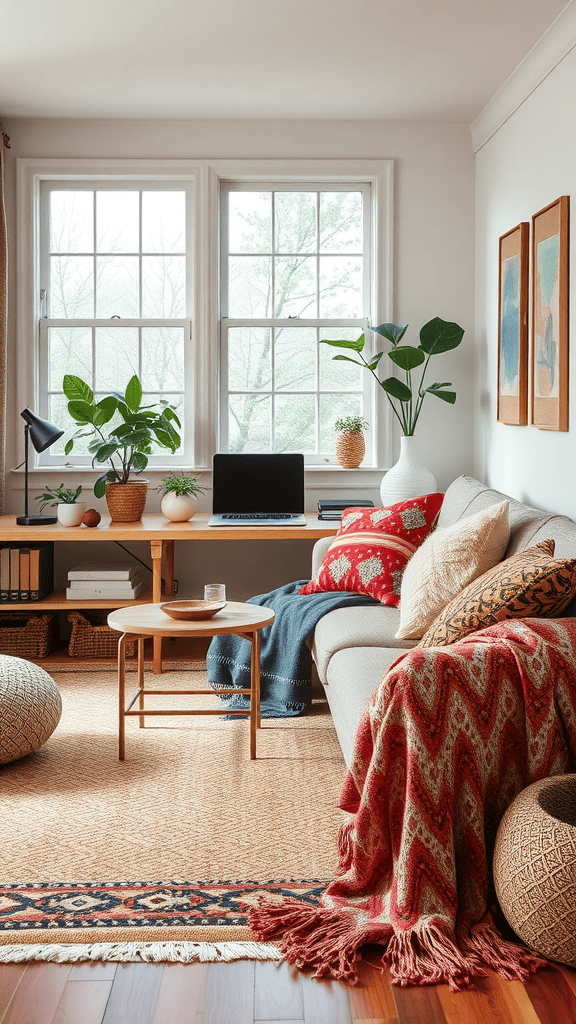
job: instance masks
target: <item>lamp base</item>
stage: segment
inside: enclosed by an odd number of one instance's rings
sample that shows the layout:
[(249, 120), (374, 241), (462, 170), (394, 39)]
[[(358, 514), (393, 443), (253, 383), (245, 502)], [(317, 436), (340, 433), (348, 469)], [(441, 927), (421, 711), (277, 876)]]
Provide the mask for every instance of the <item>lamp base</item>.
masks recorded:
[(57, 517), (47, 516), (37, 514), (35, 515), (16, 517), (16, 525), (33, 526), (43, 526), (57, 524)]

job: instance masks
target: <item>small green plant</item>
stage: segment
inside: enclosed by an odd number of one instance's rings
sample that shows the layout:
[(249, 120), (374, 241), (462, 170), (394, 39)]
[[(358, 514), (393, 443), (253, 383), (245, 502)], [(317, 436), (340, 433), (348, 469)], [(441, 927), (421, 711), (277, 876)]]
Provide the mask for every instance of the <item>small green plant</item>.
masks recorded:
[(43, 494), (36, 496), (35, 500), (40, 501), (39, 511), (42, 511), (46, 506), (60, 503), (65, 504), (72, 504), (76, 503), (82, 491), (82, 485), (78, 486), (75, 492), (68, 488), (65, 488), (63, 482), (57, 487), (53, 489), (46, 486)]
[[(95, 482), (94, 495), (102, 498), (106, 489), (106, 481), (123, 484), (128, 484), (131, 471), (138, 474), (146, 468), (153, 446), (158, 445), (174, 454), (180, 445), (180, 422), (174, 407), (165, 400), (159, 400), (160, 412), (152, 405), (142, 405), (142, 387), (137, 374), (132, 377), (123, 394), (116, 392), (97, 401), (90, 386), (74, 375), (64, 375), (63, 390), (68, 400), (68, 411), (80, 429), (66, 442), (65, 455), (70, 454), (77, 439), (87, 436), (92, 437), (87, 447), (93, 457), (92, 463), (108, 464), (109, 468)], [(107, 426), (114, 419), (115, 426)]]
[[(375, 371), (385, 353), (381, 351), (365, 360), (363, 353), (365, 342), (364, 333), (356, 341), (323, 339), (319, 342), (338, 348), (352, 350), (360, 358), (354, 358), (341, 354), (334, 356), (335, 360), (349, 361), (368, 369), (384, 392), (405, 436), (413, 436), (426, 394), (431, 394), (450, 404), (455, 404), (456, 392), (445, 389), (453, 387), (450, 382), (437, 383), (424, 387), (424, 380), (430, 359), (433, 355), (450, 351), (459, 345), (465, 332), (457, 323), (447, 322), (436, 316), (421, 328), (419, 346), (399, 345), (409, 325), (384, 324), (370, 329), (391, 343), (392, 348), (387, 354), (391, 361), (405, 373), (405, 383), (393, 375), (381, 380)], [(412, 373), (418, 366), (422, 366), (419, 383), (413, 383)]]
[(341, 432), (362, 432), (365, 430), (369, 429), (369, 424), (366, 420), (359, 416), (348, 416), (336, 420), (335, 425), (335, 430)]
[(165, 494), (170, 492), (180, 496), (195, 494), (204, 494), (206, 490), (197, 484), (196, 477), (183, 474), (181, 476), (171, 473), (162, 480), (160, 484), (155, 490)]

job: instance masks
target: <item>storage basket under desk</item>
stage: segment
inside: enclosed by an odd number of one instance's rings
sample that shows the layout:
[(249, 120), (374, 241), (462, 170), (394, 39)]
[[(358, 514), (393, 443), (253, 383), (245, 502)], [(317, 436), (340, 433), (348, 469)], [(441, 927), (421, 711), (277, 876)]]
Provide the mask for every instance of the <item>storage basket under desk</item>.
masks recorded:
[[(119, 636), (118, 632), (110, 628), (107, 624), (92, 619), (81, 612), (74, 611), (67, 614), (72, 627), (68, 648), (69, 657), (88, 658), (105, 658), (109, 659), (117, 657)], [(126, 641), (126, 656), (134, 656), (136, 647), (136, 641)]]
[(30, 614), (25, 611), (9, 611), (0, 609), (0, 654), (16, 656), (25, 659), (29, 658), (38, 659), (44, 658), (51, 652), (57, 631), (57, 613), (34, 613)]

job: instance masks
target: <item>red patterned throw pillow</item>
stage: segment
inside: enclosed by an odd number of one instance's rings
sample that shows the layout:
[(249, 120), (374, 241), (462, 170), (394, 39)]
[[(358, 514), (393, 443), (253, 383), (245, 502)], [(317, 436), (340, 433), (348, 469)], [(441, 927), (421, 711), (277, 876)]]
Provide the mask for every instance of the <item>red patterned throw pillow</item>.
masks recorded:
[(443, 501), (443, 493), (433, 493), (381, 508), (368, 509), (351, 507), (345, 510), (338, 533), (325, 554), (316, 577), (299, 590), (300, 595), (331, 591), (353, 592), (368, 595), (386, 605), (399, 606), (401, 578), (407, 562), (434, 527)]

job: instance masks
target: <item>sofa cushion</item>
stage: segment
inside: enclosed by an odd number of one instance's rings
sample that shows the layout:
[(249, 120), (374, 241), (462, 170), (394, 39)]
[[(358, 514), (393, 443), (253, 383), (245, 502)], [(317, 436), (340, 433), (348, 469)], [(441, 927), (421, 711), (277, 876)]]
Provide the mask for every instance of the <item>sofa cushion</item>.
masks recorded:
[(441, 493), (433, 493), (381, 508), (349, 508), (343, 516), (339, 530), (324, 557), (316, 577), (299, 591), (303, 594), (336, 591), (341, 591), (365, 594), (387, 605), (397, 606), (399, 602), (400, 582), (406, 564), (435, 524), (443, 497)]
[(327, 684), (328, 669), (332, 658), (340, 650), (359, 647), (390, 648), (398, 654), (417, 645), (415, 640), (398, 640), (395, 636), (399, 626), (399, 610), (389, 606), (377, 605), (366, 606), (336, 609), (320, 619), (315, 628), (312, 649), (312, 653), (322, 684)]
[(440, 646), (456, 642), (469, 633), (480, 629), (507, 618), (538, 616), (556, 617), (565, 609), (576, 593), (576, 559), (553, 559), (554, 540), (548, 539), (512, 556), (494, 567), (467, 586), (440, 614), (421, 640), (419, 646), (425, 647)]
[(400, 625), (397, 638), (420, 638), (447, 604), (471, 581), (484, 573), (503, 558), (509, 542), (508, 501), (503, 501), (443, 529), (438, 529), (426, 539), (406, 566), (401, 585)]

